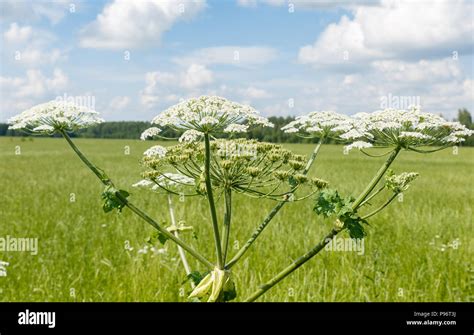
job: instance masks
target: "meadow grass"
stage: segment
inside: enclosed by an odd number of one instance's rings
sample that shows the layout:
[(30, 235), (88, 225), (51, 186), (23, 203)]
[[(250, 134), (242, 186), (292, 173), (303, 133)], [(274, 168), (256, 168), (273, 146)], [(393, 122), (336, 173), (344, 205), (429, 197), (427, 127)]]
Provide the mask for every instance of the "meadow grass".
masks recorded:
[[(3, 137), (0, 141), (0, 236), (39, 238), (38, 255), (21, 252), (0, 252), (0, 260), (9, 262), (6, 277), (0, 277), (0, 301), (185, 301), (190, 289), (188, 283), (182, 284), (185, 276), (174, 244), (166, 242), (167, 253), (155, 255), (138, 253), (154, 230), (126, 209), (120, 214), (102, 212), (100, 196), (103, 186), (83, 164), (62, 139), (44, 138), (27, 139)], [(325, 250), (263, 296), (259, 301), (468, 301), (473, 297), (471, 283), (474, 279), (472, 221), (474, 148), (460, 147), (456, 156), (451, 148), (431, 155), (402, 152), (392, 167), (396, 172), (416, 171), (421, 174), (405, 194), (402, 202), (395, 202), (384, 211), (369, 220), (363, 255), (352, 252), (331, 252)], [(280, 212), (239, 264), (233, 269), (240, 301), (316, 243), (331, 229), (330, 220), (322, 220), (312, 212), (313, 199), (287, 204)], [(167, 226), (169, 221), (165, 196), (152, 194), (144, 190), (132, 189), (130, 185), (141, 179), (140, 159), (144, 150), (154, 143), (129, 140), (76, 139), (76, 143), (93, 162), (106, 171), (118, 186), (130, 191), (133, 202)], [(323, 147), (311, 174), (327, 180), (344, 195), (357, 195), (376, 172), (384, 158), (369, 158), (357, 152), (344, 155), (341, 146), (329, 145)], [(209, 259), (214, 260), (214, 248), (206, 198), (194, 197), (181, 202), (176, 198), (175, 204), (177, 217), (194, 227), (196, 237), (190, 234), (182, 236)], [(231, 256), (245, 241), (275, 203), (270, 200), (258, 200), (236, 195), (231, 240)], [(285, 145), (298, 153), (309, 154), (313, 145)], [(201, 265), (190, 259), (194, 270), (203, 270)], [(221, 221), (223, 209), (221, 203), (218, 208)], [(459, 246), (449, 244), (458, 239)], [(128, 243), (134, 250), (125, 250)]]

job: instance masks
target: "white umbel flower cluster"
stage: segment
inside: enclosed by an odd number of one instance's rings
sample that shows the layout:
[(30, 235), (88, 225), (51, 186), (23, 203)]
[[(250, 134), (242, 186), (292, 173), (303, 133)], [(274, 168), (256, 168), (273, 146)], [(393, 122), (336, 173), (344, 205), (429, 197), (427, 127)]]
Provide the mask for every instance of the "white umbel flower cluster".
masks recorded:
[(66, 131), (68, 132), (98, 124), (104, 122), (97, 112), (86, 107), (77, 105), (71, 102), (54, 100), (49, 102), (37, 105), (9, 119), (8, 122), (10, 125), (9, 129), (19, 130), (20, 129), (35, 134), (52, 134), (58, 131)]
[(360, 150), (365, 148), (369, 148), (373, 146), (372, 144), (367, 142), (361, 141), (356, 141), (352, 143), (351, 144), (344, 147), (346, 152), (348, 152), (351, 150), (355, 148)]
[(191, 186), (195, 185), (194, 179), (181, 174), (175, 173), (164, 173), (152, 181), (147, 179), (143, 179), (132, 185), (134, 187), (148, 189), (152, 191), (157, 192), (164, 188), (168, 188), (179, 189), (180, 187)]
[(161, 129), (157, 127), (151, 127), (142, 132), (142, 133), (140, 137), (141, 140), (146, 140), (150, 138), (152, 138), (158, 135), (161, 131)]
[[(179, 131), (186, 131), (193, 130), (202, 134), (206, 133), (237, 132), (246, 132), (249, 125), (258, 125), (262, 126), (273, 127), (273, 124), (264, 117), (260, 116), (256, 110), (249, 106), (230, 101), (224, 98), (215, 96), (202, 96), (198, 98), (192, 98), (175, 105), (162, 112), (152, 120), (152, 123), (163, 127), (167, 126)], [(184, 138), (183, 141), (188, 141)]]
[(393, 171), (389, 171), (385, 184), (387, 188), (398, 194), (405, 191), (409, 188), (409, 184), (419, 176), (419, 174), (415, 172), (404, 172), (398, 175), (394, 175)]
[(165, 156), (167, 152), (167, 150), (166, 148), (159, 145), (157, 145), (151, 147), (144, 152), (144, 155), (147, 157), (152, 157), (161, 158)]
[(348, 116), (331, 111), (322, 111), (320, 112), (316, 111), (303, 116), (299, 116), (281, 129), (287, 133), (298, 133), (306, 137), (334, 137), (351, 130), (353, 126), (352, 119)]
[(186, 131), (180, 136), (179, 141), (180, 142), (194, 142), (200, 139), (203, 135), (203, 133), (199, 131), (191, 129)]
[(354, 116), (354, 123), (355, 129), (348, 133), (341, 135), (341, 138), (356, 140), (367, 140), (377, 145), (388, 146), (400, 146), (407, 149), (415, 148), (419, 146), (440, 145), (446, 145), (458, 143), (464, 141), (463, 137), (470, 136), (474, 132), (458, 122), (448, 122), (440, 116), (434, 114), (423, 112), (417, 107), (413, 107), (407, 110), (387, 109), (370, 113), (359, 113)]

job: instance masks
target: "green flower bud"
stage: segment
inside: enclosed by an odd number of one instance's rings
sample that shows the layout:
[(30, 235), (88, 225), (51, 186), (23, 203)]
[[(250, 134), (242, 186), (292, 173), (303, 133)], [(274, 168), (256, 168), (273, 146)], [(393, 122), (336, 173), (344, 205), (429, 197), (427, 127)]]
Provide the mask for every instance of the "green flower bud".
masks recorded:
[(252, 177), (256, 177), (260, 174), (262, 170), (260, 168), (256, 167), (248, 167), (247, 169), (247, 173)]
[(290, 174), (286, 171), (278, 170), (276, 171), (273, 172), (273, 173), (276, 179), (281, 180), (279, 181), (284, 181), (288, 179), (289, 175)]
[(287, 163), (296, 171), (300, 171), (299, 170), (303, 169), (304, 165), (304, 163), (300, 161), (295, 160), (291, 160)]
[(293, 177), (296, 181), (298, 184), (302, 184), (306, 182), (307, 182), (308, 178), (306, 175), (300, 174), (295, 174)]
[(310, 182), (319, 189), (322, 189), (327, 187), (329, 183), (327, 181), (314, 177), (315, 178), (311, 178)]
[(221, 165), (223, 169), (228, 170), (235, 164), (232, 160), (224, 160), (220, 162)]

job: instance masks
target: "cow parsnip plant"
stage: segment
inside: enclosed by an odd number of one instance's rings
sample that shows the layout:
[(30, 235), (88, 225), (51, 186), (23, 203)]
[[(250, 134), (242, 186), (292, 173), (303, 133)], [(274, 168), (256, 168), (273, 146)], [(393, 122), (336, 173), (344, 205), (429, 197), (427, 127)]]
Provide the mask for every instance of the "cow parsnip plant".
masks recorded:
[[(159, 137), (163, 127), (169, 127), (182, 133), (178, 144), (167, 148), (156, 145), (145, 151), (142, 163), (144, 168), (143, 179), (132, 186), (144, 188), (159, 196), (166, 196), (169, 210), (170, 225), (166, 228), (131, 202), (127, 191), (117, 187), (103, 170), (94, 165), (77, 147), (67, 133), (103, 122), (96, 112), (70, 103), (54, 101), (36, 106), (10, 119), (11, 129), (22, 129), (32, 134), (61, 134), (79, 157), (104, 185), (102, 196), (104, 212), (127, 208), (156, 229), (156, 240), (162, 243), (175, 243), (186, 274), (191, 280), (190, 300), (217, 302), (230, 301), (236, 297), (238, 284), (233, 281), (232, 269), (252, 247), (261, 234), (284, 205), (296, 201), (312, 201), (315, 214), (334, 220), (330, 232), (305, 253), (261, 286), (251, 295), (241, 300), (249, 302), (254, 301), (316, 255), (339, 233), (347, 231), (351, 238), (364, 238), (367, 219), (383, 210), (419, 176), (415, 171), (396, 174), (389, 168), (403, 149), (421, 153), (430, 153), (460, 142), (473, 133), (457, 122), (448, 122), (440, 117), (414, 108), (407, 110), (385, 110), (372, 113), (361, 113), (351, 117), (327, 111), (315, 112), (299, 117), (281, 129), (287, 132), (320, 139), (309, 158), (295, 154), (279, 145), (243, 139), (218, 139), (224, 133), (244, 133), (251, 127), (258, 126), (273, 127), (271, 123), (252, 108), (218, 97), (204, 96), (187, 100), (171, 107), (154, 118), (152, 123), (156, 125), (144, 131), (140, 138), (144, 140)], [(306, 176), (315, 162), (322, 146), (329, 138), (346, 142), (346, 152), (356, 148), (370, 157), (389, 156), (357, 197), (343, 196), (326, 181)], [(172, 201), (173, 196), (198, 196), (207, 198), (209, 209), (209, 223), (213, 229), (213, 236), (208, 239), (215, 244), (215, 257), (212, 261), (191, 246), (180, 236), (194, 228), (176, 221)], [(229, 247), (233, 217), (233, 196), (236, 192), (255, 199), (273, 199), (276, 204), (241, 248), (231, 257)], [(225, 210), (223, 218), (217, 216), (216, 199), (223, 201)], [(195, 258), (205, 270), (191, 269), (188, 260), (189, 256)], [(374, 155), (368, 151), (372, 147), (387, 148), (382, 155)], [(372, 209), (375, 198), (381, 205)]]

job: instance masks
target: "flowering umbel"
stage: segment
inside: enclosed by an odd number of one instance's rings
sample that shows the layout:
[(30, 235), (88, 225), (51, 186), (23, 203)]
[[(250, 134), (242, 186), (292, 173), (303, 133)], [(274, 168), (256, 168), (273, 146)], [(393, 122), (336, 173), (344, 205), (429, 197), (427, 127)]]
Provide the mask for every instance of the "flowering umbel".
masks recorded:
[(162, 112), (152, 120), (152, 123), (164, 127), (169, 127), (175, 130), (185, 132), (179, 141), (190, 141), (194, 140), (201, 134), (207, 133), (212, 134), (216, 134), (224, 132), (231, 133), (235, 133), (246, 132), (251, 125), (257, 125), (273, 127), (273, 124), (263, 117), (252, 107), (233, 102), (221, 97), (213, 96), (200, 96), (202, 97), (188, 99), (173, 106)]
[[(324, 188), (328, 183), (318, 178), (309, 178), (301, 173), (307, 163), (305, 156), (295, 154), (279, 145), (243, 139), (229, 140), (220, 139), (211, 142), (211, 150), (213, 159), (211, 165), (211, 180), (213, 187), (231, 189), (236, 192), (258, 197), (266, 197), (280, 199), (288, 192), (288, 185), (295, 189), (301, 185), (306, 184), (317, 189)], [(145, 155), (143, 162), (147, 170), (144, 174), (145, 179), (157, 182), (172, 168), (188, 178), (193, 179), (198, 194), (206, 193), (204, 170), (204, 163), (205, 155), (203, 143), (196, 142), (194, 143), (184, 143), (169, 147), (164, 155)], [(278, 190), (285, 185), (284, 191)]]
[(417, 107), (413, 107), (407, 110), (387, 109), (370, 113), (361, 113), (354, 115), (353, 123), (355, 127), (351, 131), (341, 135), (341, 138), (356, 141), (347, 147), (347, 149), (356, 148), (363, 148), (372, 146), (395, 147), (400, 147), (408, 150), (426, 152), (416, 148), (423, 146), (440, 146), (444, 147), (464, 141), (464, 137), (469, 136), (474, 133), (458, 122), (450, 122), (437, 115), (429, 113), (423, 112)]
[(70, 132), (104, 122), (104, 120), (99, 117), (97, 112), (86, 107), (77, 105), (73, 103), (64, 101), (53, 100), (49, 102), (37, 105), (9, 119), (10, 129), (20, 129), (35, 134), (52, 134), (59, 131), (63, 131)]
[(295, 117), (297, 118), (282, 128), (286, 133), (296, 133), (304, 137), (331, 137), (335, 138), (342, 133), (344, 133), (351, 129), (352, 125), (352, 121), (351, 118), (345, 115), (330, 111), (314, 111), (307, 115)]

